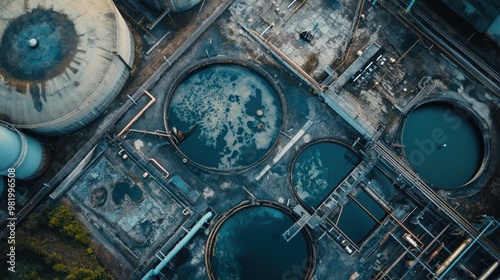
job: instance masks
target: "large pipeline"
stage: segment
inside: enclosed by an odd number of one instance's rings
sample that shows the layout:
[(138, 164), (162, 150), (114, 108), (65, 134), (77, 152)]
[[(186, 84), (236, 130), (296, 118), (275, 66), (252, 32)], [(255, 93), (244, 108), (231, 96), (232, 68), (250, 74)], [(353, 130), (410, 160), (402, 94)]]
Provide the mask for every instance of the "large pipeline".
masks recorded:
[(156, 100), (154, 96), (150, 94), (147, 90), (144, 90), (143, 94), (144, 93), (149, 96), (151, 100), (150, 101), (125, 127), (116, 135), (116, 137), (120, 137), (137, 121), (144, 113), (148, 108), (154, 104)]
[(427, 260), (428, 263), (430, 263), (439, 253), (444, 247), (445, 244), (442, 241), (440, 245), (437, 249), (431, 253)]
[(444, 271), (460, 254), (472, 241), (473, 239), (469, 237), (451, 254), (439, 268), (436, 272), (436, 276), (440, 276)]
[(182, 238), (179, 242), (155, 268), (150, 270), (141, 280), (147, 280), (151, 279), (159, 274), (160, 272), (173, 257), (185, 246), (204, 224), (207, 221), (213, 216), (213, 212), (208, 212), (199, 220), (187, 234), (186, 236)]
[(498, 266), (499, 265), (499, 261), (497, 261), (491, 265), (485, 272), (478, 277), (478, 280), (486, 280), (495, 270)]

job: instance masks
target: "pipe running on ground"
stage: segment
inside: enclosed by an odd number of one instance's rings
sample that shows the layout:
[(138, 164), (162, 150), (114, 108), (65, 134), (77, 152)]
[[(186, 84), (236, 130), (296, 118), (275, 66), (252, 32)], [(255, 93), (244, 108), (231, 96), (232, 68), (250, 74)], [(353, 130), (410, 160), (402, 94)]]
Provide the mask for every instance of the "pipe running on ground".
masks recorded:
[(206, 222), (213, 216), (213, 212), (208, 212), (200, 219), (186, 235), (186, 236), (181, 239), (177, 244), (156, 267), (150, 270), (141, 280), (148, 280), (160, 274), (161, 271), (166, 265), (191, 239), (199, 230), (203, 225)]
[(278, 27), (274, 29), (272, 33), (263, 41), (267, 42), (273, 36), (274, 36), (279, 29), (290, 19), (292, 15), (293, 15), (305, 4), (307, 0), (302, 0), (301, 4), (282, 22), (281, 23)]
[(122, 136), (138, 119), (143, 115), (145, 111), (155, 103), (156, 99), (155, 97), (146, 90), (142, 91), (151, 98), (150, 102), (131, 120), (116, 136), (117, 138)]
[(168, 178), (170, 174), (169, 173), (162, 165), (153, 158), (150, 158), (147, 160), (152, 162), (159, 168), (164, 172), (164, 178)]

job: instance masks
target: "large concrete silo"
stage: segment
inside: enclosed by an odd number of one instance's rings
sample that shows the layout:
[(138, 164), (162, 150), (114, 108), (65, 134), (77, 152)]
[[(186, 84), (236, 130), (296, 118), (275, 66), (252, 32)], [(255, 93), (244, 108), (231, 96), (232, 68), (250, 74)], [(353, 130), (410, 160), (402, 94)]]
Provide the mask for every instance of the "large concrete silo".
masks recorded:
[(9, 122), (19, 128), (28, 129), (47, 136), (57, 136), (69, 134), (88, 124), (103, 112), (121, 90), (131, 71), (134, 53), (132, 36), (124, 20), (111, 0), (31, 0), (29, 1), (2, 1), (0, 12), (0, 104), (0, 119)]
[(33, 179), (43, 174), (44, 171), (49, 167), (51, 154), (51, 149), (34, 138), (24, 134), (12, 126), (4, 122), (0, 122), (0, 176), (14, 176), (19, 179), (26, 180)]

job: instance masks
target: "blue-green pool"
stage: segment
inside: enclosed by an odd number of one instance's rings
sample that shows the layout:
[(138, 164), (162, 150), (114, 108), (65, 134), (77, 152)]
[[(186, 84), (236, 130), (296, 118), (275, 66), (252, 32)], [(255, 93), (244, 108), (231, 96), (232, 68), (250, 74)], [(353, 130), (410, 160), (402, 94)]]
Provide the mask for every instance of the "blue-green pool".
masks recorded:
[(234, 279), (249, 280), (302, 279), (308, 268), (307, 261), (309, 257), (305, 235), (301, 232), (288, 242), (281, 236), (295, 221), (287, 214), (273, 207), (265, 206), (254, 206), (245, 208), (236, 212), (225, 221), (219, 229), (213, 255), (210, 260), (212, 269), (218, 280)]
[(365, 192), (363, 191), (358, 194), (355, 198), (355, 200), (351, 198), (342, 211), (337, 225), (342, 232), (351, 240), (358, 245), (376, 228), (379, 222), (381, 222), (386, 215), (386, 213), (382, 207)]
[(113, 200), (118, 206), (127, 194), (131, 200), (134, 201), (139, 201), (142, 197), (143, 193), (141, 189), (138, 186), (130, 187), (128, 183), (126, 183), (122, 182), (122, 183), (115, 184), (117, 185), (113, 188), (112, 195)]
[(292, 181), (294, 189), (299, 199), (315, 210), (320, 204), (354, 168), (361, 160), (354, 152), (343, 145), (332, 142), (321, 142), (312, 145), (304, 149), (298, 156), (292, 168)]
[(213, 64), (195, 71), (177, 86), (172, 96), (168, 109), (168, 126), (171, 131), (174, 127), (186, 136), (178, 146), (181, 152), (190, 160), (204, 167), (221, 170), (231, 170), (240, 169), (251, 165), (263, 158), (273, 145), (279, 133), (282, 120), (282, 109), (278, 94), (268, 80), (253, 70), (236, 64)]
[(450, 189), (462, 186), (472, 179), (479, 170), (483, 157), (483, 139), (479, 128), (473, 118), (460, 109), (448, 103), (440, 102), (426, 103), (412, 111), (405, 122), (402, 135), (405, 155), (412, 168), (428, 183), (437, 187)]

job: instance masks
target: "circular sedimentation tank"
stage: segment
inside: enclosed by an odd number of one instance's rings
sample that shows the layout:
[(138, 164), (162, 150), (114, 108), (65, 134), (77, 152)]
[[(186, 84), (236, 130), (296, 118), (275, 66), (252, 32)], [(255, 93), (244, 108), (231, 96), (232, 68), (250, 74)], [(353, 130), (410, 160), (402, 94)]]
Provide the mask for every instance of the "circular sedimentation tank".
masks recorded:
[(312, 241), (312, 237), (307, 228), (303, 228), (295, 237), (288, 242), (283, 238), (282, 234), (295, 223), (295, 219), (291, 215), (290, 210), (276, 203), (265, 201), (259, 201), (255, 204), (245, 203), (232, 209), (221, 219), (217, 222), (209, 237), (207, 244), (205, 259), (210, 280), (238, 279), (242, 280), (291, 279), (311, 279), (314, 271), (315, 261), (315, 251)]
[(275, 143), (282, 125), (283, 118), (282, 95), (279, 89), (264, 70), (246, 61), (224, 58), (203, 61), (190, 68), (177, 78), (170, 90), (168, 100), (165, 106), (165, 125), (167, 131), (171, 131), (175, 135), (171, 139), (180, 152), (184, 160), (204, 169), (223, 172), (232, 172), (246, 169), (263, 160)]
[(453, 189), (461, 187), (471, 182), (479, 175), (485, 156), (484, 141), (481, 130), (472, 112), (458, 104), (441, 101), (435, 101), (422, 104), (411, 111), (403, 125), (401, 137), (405, 157), (414, 170), (429, 184), (436, 187), (446, 189)]
[(178, 12), (182, 12), (190, 9), (202, 1), (203, 0), (140, 0), (140, 1), (157, 10), (162, 12), (168, 9), (172, 12), (176, 13)]
[(34, 0), (29, 2), (4, 1), (0, 10), (0, 93), (0, 118), (22, 129), (29, 129), (47, 136), (59, 136), (69, 134), (83, 127), (101, 114), (121, 90), (130, 73), (133, 61), (133, 39), (125, 22), (111, 0), (71, 0), (45, 0)]
[(323, 139), (309, 144), (302, 149), (292, 163), (291, 174), (292, 189), (296, 196), (302, 204), (311, 209), (316, 209), (320, 204), (337, 186), (359, 163), (361, 159), (357, 154), (346, 145), (331, 139)]

